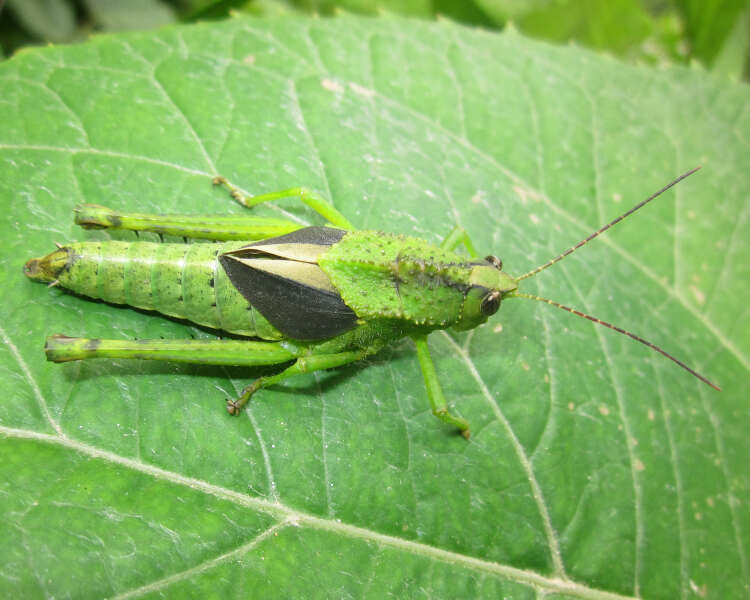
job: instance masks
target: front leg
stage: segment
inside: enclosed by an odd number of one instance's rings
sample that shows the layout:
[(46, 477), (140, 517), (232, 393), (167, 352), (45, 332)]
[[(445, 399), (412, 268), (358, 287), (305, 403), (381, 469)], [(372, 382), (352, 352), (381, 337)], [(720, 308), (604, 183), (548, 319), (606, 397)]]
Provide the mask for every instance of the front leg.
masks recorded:
[(459, 429), (464, 438), (469, 439), (470, 435), (469, 423), (465, 419), (455, 416), (449, 412), (447, 402), (443, 394), (429, 350), (427, 342), (427, 336), (414, 336), (413, 339), (417, 349), (417, 353), (424, 379), (433, 414), (446, 423)]

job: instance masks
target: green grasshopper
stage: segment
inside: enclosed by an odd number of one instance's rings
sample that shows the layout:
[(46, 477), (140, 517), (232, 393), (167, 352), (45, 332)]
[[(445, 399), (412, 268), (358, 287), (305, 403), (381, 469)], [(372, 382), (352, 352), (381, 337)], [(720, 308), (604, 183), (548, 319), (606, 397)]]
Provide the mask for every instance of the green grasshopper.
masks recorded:
[[(45, 352), (49, 361), (62, 362), (96, 357), (145, 359), (234, 366), (290, 365), (274, 375), (260, 377), (244, 389), (238, 398), (226, 401), (229, 414), (237, 415), (255, 392), (297, 374), (338, 367), (370, 356), (391, 342), (407, 336), (413, 338), (433, 414), (469, 439), (469, 422), (450, 412), (428, 350), (427, 335), (438, 329), (468, 330), (484, 324), (506, 298), (524, 298), (542, 301), (626, 335), (659, 352), (713, 388), (717, 386), (657, 346), (625, 330), (551, 300), (518, 291), (519, 282), (557, 263), (697, 170), (693, 169), (556, 257), (517, 278), (503, 272), (502, 261), (493, 255), (480, 260), (467, 232), (456, 226), (439, 247), (417, 238), (372, 231), (358, 231), (327, 200), (303, 187), (246, 198), (220, 176), (213, 183), (228, 186), (234, 198), (246, 207), (294, 196), (325, 218), (331, 226), (304, 227), (287, 220), (256, 217), (163, 215), (121, 213), (89, 203), (76, 207), (75, 222), (85, 228), (141, 231), (221, 242), (208, 245), (110, 241), (73, 243), (25, 263), (27, 277), (114, 304), (125, 304), (187, 320), (210, 328), (256, 339), (118, 340), (75, 338), (56, 334), (46, 339)], [(453, 252), (462, 243), (471, 258)]]

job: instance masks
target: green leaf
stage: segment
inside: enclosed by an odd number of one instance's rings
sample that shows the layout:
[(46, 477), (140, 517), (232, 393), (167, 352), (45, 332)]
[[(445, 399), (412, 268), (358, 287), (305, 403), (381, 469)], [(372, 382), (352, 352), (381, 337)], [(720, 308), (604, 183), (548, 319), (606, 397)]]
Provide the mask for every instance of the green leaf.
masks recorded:
[(608, 50), (619, 55), (636, 52), (640, 43), (647, 38), (653, 29), (652, 18), (638, 0), (612, 0), (608, 2), (600, 2), (596, 0), (569, 0), (564, 2), (552, 2), (519, 16), (519, 28), (528, 35), (549, 40), (562, 42), (573, 40), (590, 47)]
[[(750, 93), (747, 86), (721, 82), (698, 70), (634, 68), (574, 47), (564, 48), (452, 25), (393, 19), (236, 19), (229, 22), (100, 37), (78, 46), (26, 50), (0, 65), (0, 196), (3, 208), (0, 283), (5, 294), (0, 314), (0, 445), (0, 576), (9, 596), (101, 597), (123, 595), (325, 597), (529, 597), (556, 592), (567, 597), (739, 597), (747, 592), (750, 519), (745, 499), (750, 494), (747, 389), (750, 348), (746, 303), (748, 289)], [(446, 396), (473, 427), (468, 443), (431, 416), (412, 343), (402, 342), (360, 365), (301, 378), (258, 394), (242, 418), (229, 418), (222, 405), (258, 373), (253, 371), (105, 360), (60, 365), (44, 362), (43, 341), (47, 334), (134, 338), (209, 336), (209, 332), (145, 312), (93, 302), (23, 279), (22, 264), (67, 240), (107, 239), (107, 232), (85, 232), (72, 225), (72, 206), (89, 201), (135, 211), (240, 214), (243, 210), (210, 182), (218, 172), (252, 194), (303, 185), (318, 189), (358, 226), (440, 240), (457, 222), (469, 231), (477, 248), (500, 255), (511, 274), (524, 273), (582, 238), (692, 166), (704, 169), (610, 232), (522, 286), (642, 334), (723, 385), (720, 394), (633, 340), (538, 302), (508, 300), (488, 325), (467, 334), (435, 333), (429, 339)], [(320, 222), (291, 200), (256, 211)]]
[(720, 51), (711, 65), (712, 72), (731, 77), (738, 80), (742, 78), (745, 71), (750, 69), (750, 5), (749, 3), (741, 16), (736, 21), (730, 34), (726, 39)]
[(509, 20), (515, 20), (522, 17), (535, 10), (543, 10), (547, 8), (555, 11), (561, 3), (553, 0), (475, 0), (477, 5), (483, 9), (496, 23), (501, 24)]
[(719, 55), (727, 40), (747, 9), (747, 2), (743, 0), (676, 0), (677, 5), (683, 14), (685, 19), (691, 54), (706, 64), (711, 65), (715, 58)]
[(25, 29), (42, 39), (53, 41), (59, 41), (68, 39), (73, 35), (76, 25), (73, 7), (65, 0), (9, 0), (8, 5)]
[(84, 0), (88, 10), (101, 29), (112, 31), (146, 28), (155, 28), (174, 21), (175, 17), (171, 7), (157, 0), (130, 0), (126, 3), (115, 0)]

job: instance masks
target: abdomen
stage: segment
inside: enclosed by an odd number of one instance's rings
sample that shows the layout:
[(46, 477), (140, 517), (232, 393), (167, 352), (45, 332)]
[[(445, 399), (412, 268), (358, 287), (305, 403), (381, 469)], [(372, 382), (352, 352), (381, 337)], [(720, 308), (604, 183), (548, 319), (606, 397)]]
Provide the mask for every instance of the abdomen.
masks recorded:
[(281, 336), (244, 298), (232, 285), (216, 258), (221, 253), (243, 246), (244, 242), (180, 244), (105, 241), (68, 244), (69, 261), (58, 277), (61, 286), (74, 292), (116, 304), (124, 304), (188, 320), (198, 324), (238, 334), (278, 340)]

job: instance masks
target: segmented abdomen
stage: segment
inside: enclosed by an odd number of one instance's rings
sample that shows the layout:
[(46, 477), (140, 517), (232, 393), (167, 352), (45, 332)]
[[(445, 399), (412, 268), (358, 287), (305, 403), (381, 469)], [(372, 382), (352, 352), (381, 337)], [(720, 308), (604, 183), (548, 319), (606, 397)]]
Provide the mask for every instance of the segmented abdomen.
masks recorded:
[(70, 256), (67, 267), (59, 275), (60, 285), (75, 292), (116, 304), (124, 304), (189, 320), (195, 323), (237, 334), (260, 337), (264, 339), (279, 339), (282, 335), (259, 314), (232, 285), (218, 261), (218, 255), (246, 244), (241, 242), (182, 244), (107, 241), (69, 244)]

